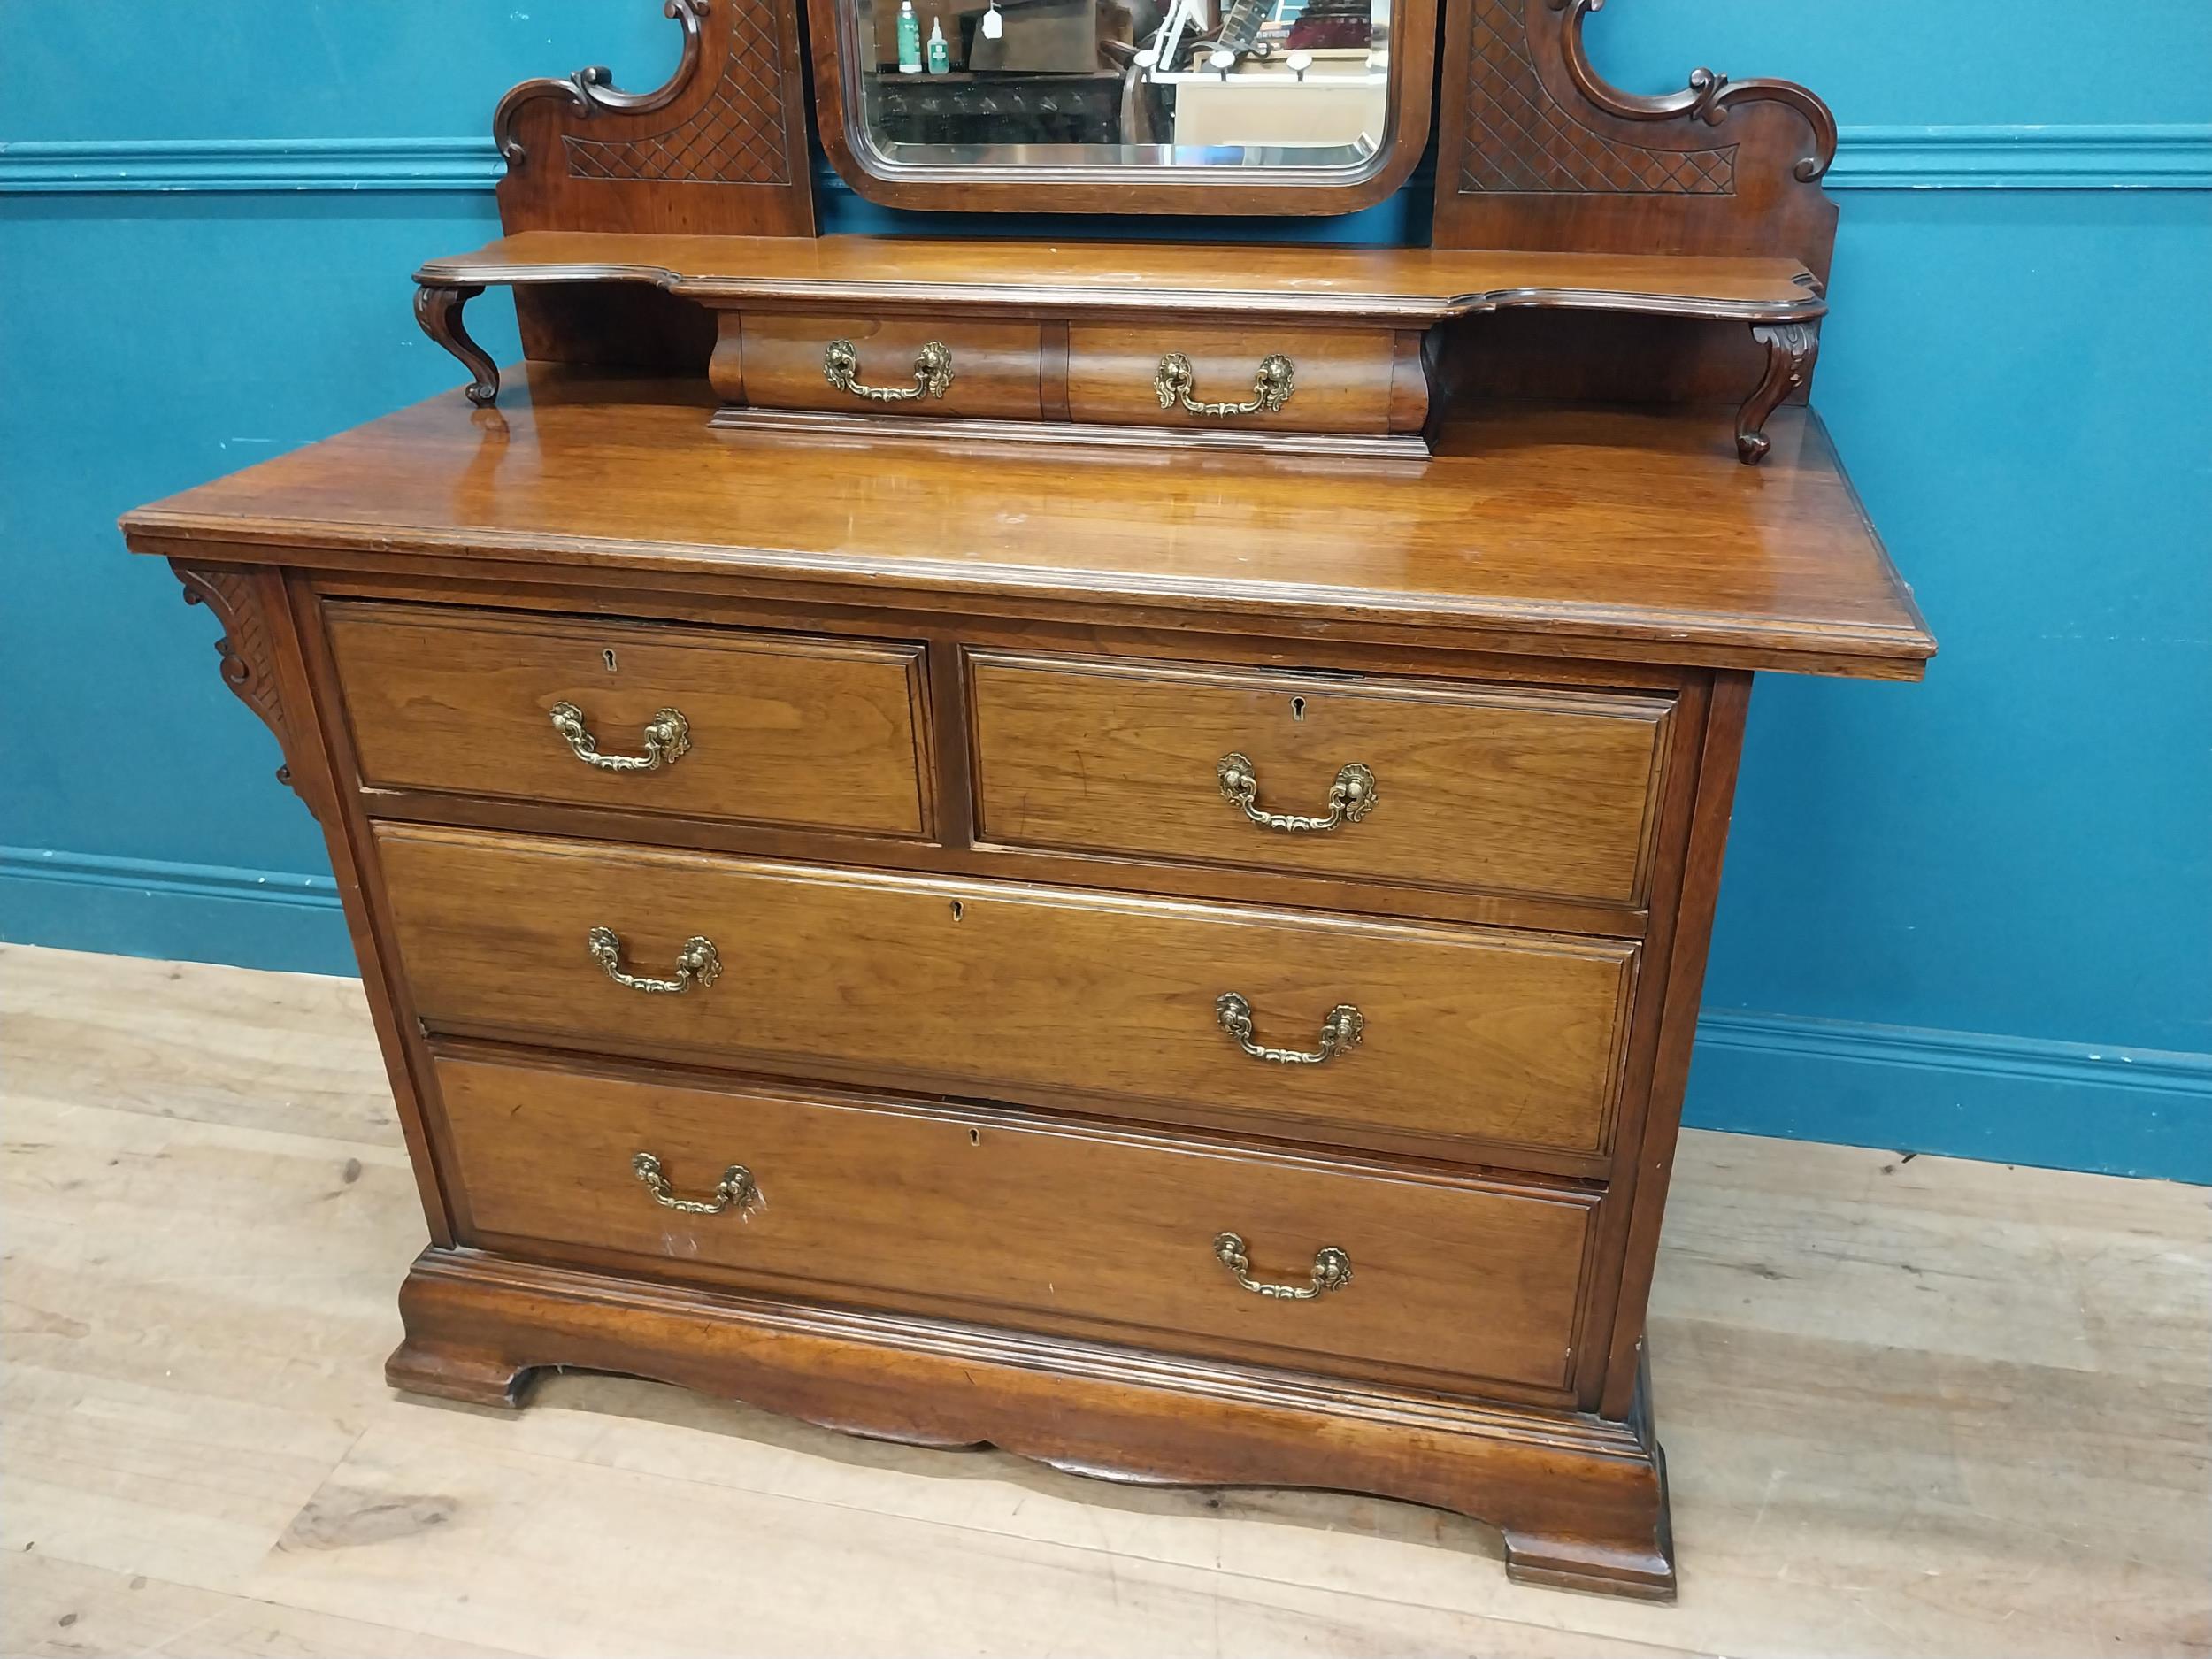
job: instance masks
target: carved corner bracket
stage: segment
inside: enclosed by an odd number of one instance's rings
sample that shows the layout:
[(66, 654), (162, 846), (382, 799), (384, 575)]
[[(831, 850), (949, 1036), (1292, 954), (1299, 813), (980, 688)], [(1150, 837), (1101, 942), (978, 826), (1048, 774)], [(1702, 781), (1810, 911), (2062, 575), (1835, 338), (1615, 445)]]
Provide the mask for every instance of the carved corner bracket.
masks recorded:
[(187, 604), (206, 604), (225, 630), (217, 644), (222, 680), (272, 732), (286, 758), (275, 773), (319, 817), (322, 816), (316, 799), (294, 771), (296, 728), (280, 682), (275, 634), (265, 606), (274, 602), (263, 586), (281, 579), (242, 569), (183, 566), (172, 561), (172, 570), (182, 585)]
[(471, 402), (480, 407), (494, 404), (500, 387), (499, 370), (489, 355), (466, 331), (462, 314), (466, 303), (482, 292), (482, 286), (426, 281), (419, 277), (413, 303), (416, 319), (426, 334), (462, 363), (473, 378), (465, 391)]
[(510, 89), (496, 106), (493, 119), (493, 138), (511, 170), (521, 167), (529, 157), (517, 134), (517, 120), (524, 107), (543, 99), (557, 100), (580, 117), (588, 119), (605, 113), (643, 113), (664, 108), (680, 96), (698, 70), (702, 57), (702, 28), (711, 0), (664, 0), (664, 15), (680, 24), (683, 32), (681, 56), (672, 77), (658, 88), (641, 94), (627, 94), (613, 88), (611, 70), (602, 65), (585, 67), (566, 77), (547, 77), (525, 81)]
[(1740, 410), (1735, 439), (1740, 461), (1755, 465), (1766, 457), (1771, 444), (1762, 430), (1767, 419), (1782, 402), (1807, 384), (1820, 349), (1818, 322), (1785, 322), (1754, 325), (1753, 338), (1767, 350), (1766, 366), (1760, 383)]
[(1602, 8), (1607, 0), (1545, 0), (1552, 12), (1563, 13), (1562, 26), (1564, 65), (1577, 88), (1591, 104), (1618, 119), (1650, 122), (1691, 118), (1716, 127), (1726, 119), (1732, 104), (1770, 101), (1798, 111), (1810, 127), (1810, 149), (1793, 164), (1793, 173), (1800, 181), (1813, 182), (1823, 177), (1832, 162), (1838, 140), (1837, 124), (1832, 110), (1818, 96), (1797, 83), (1773, 79), (1755, 79), (1732, 83), (1726, 75), (1701, 66), (1691, 73), (1686, 90), (1655, 98), (1629, 95), (1603, 80), (1590, 63), (1583, 36), (1586, 17)]

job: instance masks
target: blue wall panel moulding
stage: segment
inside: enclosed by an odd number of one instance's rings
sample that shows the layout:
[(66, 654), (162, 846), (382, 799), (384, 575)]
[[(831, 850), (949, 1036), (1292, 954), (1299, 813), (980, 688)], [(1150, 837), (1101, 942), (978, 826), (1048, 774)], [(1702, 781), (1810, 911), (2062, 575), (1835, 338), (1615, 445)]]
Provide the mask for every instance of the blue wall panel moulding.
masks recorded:
[(72, 949), (148, 957), (244, 963), (258, 967), (349, 976), (358, 972), (333, 878), (15, 847), (0, 847), (0, 941), (64, 944)]
[[(143, 192), (477, 191), (493, 188), (504, 167), (488, 136), (345, 139), (0, 142), (0, 193), (93, 194)], [(2124, 126), (1920, 126), (1845, 127), (1826, 187), (1832, 189), (2001, 188), (2005, 189), (2212, 188), (2212, 123)], [(820, 181), (831, 191), (844, 193), (843, 180), (825, 166)]]

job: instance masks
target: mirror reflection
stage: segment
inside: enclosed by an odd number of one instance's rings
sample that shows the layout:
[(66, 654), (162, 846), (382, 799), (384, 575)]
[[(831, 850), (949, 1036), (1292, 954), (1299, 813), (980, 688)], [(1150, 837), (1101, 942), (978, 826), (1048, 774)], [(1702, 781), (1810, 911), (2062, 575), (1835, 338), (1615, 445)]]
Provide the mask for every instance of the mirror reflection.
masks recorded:
[(850, 0), (848, 73), (859, 73), (864, 128), (875, 150), (887, 162), (1331, 168), (1357, 173), (1380, 153), (1388, 134), (1389, 0)]

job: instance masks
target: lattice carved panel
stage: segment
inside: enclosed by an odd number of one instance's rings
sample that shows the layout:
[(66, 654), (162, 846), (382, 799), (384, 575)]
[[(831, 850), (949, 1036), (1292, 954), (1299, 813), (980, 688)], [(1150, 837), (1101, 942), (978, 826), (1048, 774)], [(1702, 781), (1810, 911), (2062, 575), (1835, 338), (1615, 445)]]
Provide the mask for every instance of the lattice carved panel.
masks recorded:
[(575, 178), (620, 181), (738, 183), (781, 186), (790, 182), (786, 104), (782, 70), (784, 20), (773, 0), (726, 0), (735, 12), (719, 81), (704, 106), (658, 134), (612, 141), (564, 135), (569, 173)]
[(1465, 96), (1466, 135), (1459, 164), (1459, 188), (1465, 192), (1496, 193), (1732, 196), (1735, 189), (1736, 145), (1703, 150), (1653, 149), (1620, 142), (1584, 127), (1555, 100), (1542, 81), (1527, 43), (1525, 0), (1466, 0), (1471, 8), (1469, 77)]

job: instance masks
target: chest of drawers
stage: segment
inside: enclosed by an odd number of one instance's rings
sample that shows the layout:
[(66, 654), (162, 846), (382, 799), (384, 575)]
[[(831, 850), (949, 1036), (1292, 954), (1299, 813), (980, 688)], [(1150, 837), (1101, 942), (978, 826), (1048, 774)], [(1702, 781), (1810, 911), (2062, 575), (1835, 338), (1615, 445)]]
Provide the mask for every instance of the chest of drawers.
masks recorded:
[[(126, 529), (221, 617), (225, 678), (279, 736), (288, 777), (325, 827), (418, 1171), (431, 1241), (405, 1282), (398, 1387), (511, 1405), (538, 1367), (602, 1367), (718, 1391), (848, 1430), (939, 1446), (989, 1442), (1068, 1468), (1132, 1480), (1297, 1485), (1380, 1492), (1494, 1521), (1523, 1579), (1664, 1596), (1674, 1572), (1642, 1331), (1752, 670), (1916, 676), (1932, 646), (1809, 414), (1784, 411), (1767, 466), (1744, 469), (1706, 425), (1653, 415), (1517, 416), (1509, 444), (1472, 421), (1347, 535), (1344, 482), (1240, 455), (1141, 471), (1110, 453), (996, 455), (987, 491), (964, 488), (933, 448), (710, 429), (697, 388), (543, 372), (495, 412), (447, 397), (130, 517)], [(1680, 514), (1702, 530), (1653, 553), (1653, 515)], [(1466, 501), (1487, 503), (1478, 558), (1454, 526)]]

